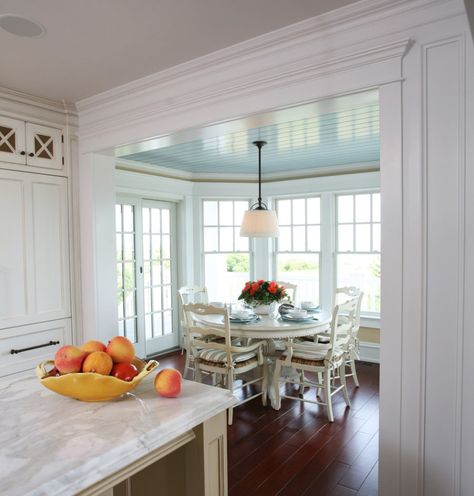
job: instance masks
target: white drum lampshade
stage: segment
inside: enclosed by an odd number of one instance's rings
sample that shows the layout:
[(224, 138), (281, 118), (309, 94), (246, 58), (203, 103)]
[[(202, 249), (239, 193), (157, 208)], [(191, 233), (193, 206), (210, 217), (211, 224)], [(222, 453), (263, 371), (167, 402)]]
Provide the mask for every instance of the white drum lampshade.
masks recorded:
[(240, 232), (240, 236), (247, 237), (278, 237), (279, 233), (279, 226), (277, 216), (274, 210), (250, 210), (245, 212), (241, 226)]
[(266, 143), (265, 141), (260, 140), (252, 142), (258, 149), (258, 202), (251, 206), (249, 210), (245, 212), (241, 225), (240, 236), (245, 237), (279, 237), (279, 226), (276, 212), (269, 210), (268, 209), (266, 204), (262, 202), (261, 191), (262, 182), (261, 177), (261, 149)]

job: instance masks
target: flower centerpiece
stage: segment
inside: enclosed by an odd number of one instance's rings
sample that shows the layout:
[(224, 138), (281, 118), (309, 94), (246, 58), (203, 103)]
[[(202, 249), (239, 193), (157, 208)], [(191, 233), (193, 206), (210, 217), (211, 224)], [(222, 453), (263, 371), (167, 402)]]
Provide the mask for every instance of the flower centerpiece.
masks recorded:
[(279, 303), (284, 298), (288, 296), (283, 285), (279, 285), (276, 281), (271, 281), (260, 280), (256, 281), (248, 281), (245, 285), (238, 299), (243, 300), (254, 308), (255, 313), (260, 314), (266, 314), (271, 313), (271, 309)]

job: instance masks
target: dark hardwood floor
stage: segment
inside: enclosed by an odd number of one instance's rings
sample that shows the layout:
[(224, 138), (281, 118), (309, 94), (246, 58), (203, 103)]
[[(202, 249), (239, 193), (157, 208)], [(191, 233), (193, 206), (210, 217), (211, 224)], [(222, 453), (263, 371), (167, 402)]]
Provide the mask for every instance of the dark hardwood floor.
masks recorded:
[[(373, 496), (378, 494), (378, 401), (379, 367), (375, 364), (358, 362), (358, 370), (361, 387), (355, 389), (352, 379), (348, 379), (351, 408), (347, 408), (341, 395), (336, 395), (333, 400), (335, 420), (332, 424), (327, 421), (325, 408), (321, 406), (284, 399), (280, 411), (275, 411), (270, 406), (262, 407), (260, 397), (234, 409), (234, 422), (228, 432), (229, 495), (288, 496), (330, 496)], [(158, 358), (161, 367), (173, 367), (183, 371), (184, 361), (179, 352)], [(314, 391), (306, 390), (305, 395), (314, 396)], [(288, 386), (287, 393), (292, 394), (293, 386)]]

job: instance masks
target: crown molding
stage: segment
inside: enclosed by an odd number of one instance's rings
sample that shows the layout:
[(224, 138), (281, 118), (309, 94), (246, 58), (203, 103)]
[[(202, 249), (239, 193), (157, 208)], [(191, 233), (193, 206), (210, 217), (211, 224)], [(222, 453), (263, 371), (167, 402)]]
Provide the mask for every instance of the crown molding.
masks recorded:
[(362, 23), (367, 23), (367, 17), (371, 16), (371, 21), (392, 15), (394, 12), (399, 13), (416, 10), (426, 6), (444, 3), (446, 0), (360, 0), (360, 1), (299, 22), (205, 55), (150, 75), (111, 89), (96, 95), (81, 100), (76, 103), (79, 112), (83, 113), (113, 104), (119, 99), (128, 98), (131, 94), (145, 92), (155, 87), (173, 83), (179, 78), (194, 78), (197, 72), (213, 68), (217, 65), (222, 67), (237, 62), (239, 58), (248, 58), (258, 52), (260, 57), (267, 50), (279, 49), (283, 46), (287, 47), (292, 44), (323, 38), (330, 32), (334, 34), (337, 30), (346, 29)]
[(23, 93), (18, 91), (3, 87), (0, 87), (0, 105), (2, 114), (10, 116), (14, 118), (22, 118), (31, 122), (36, 122), (40, 124), (50, 124), (69, 127), (74, 133), (78, 126), (78, 115), (75, 106), (69, 103), (56, 101)]
[[(256, 183), (258, 180), (258, 175), (245, 173), (194, 173), (161, 166), (157, 166), (135, 161), (123, 159), (116, 159), (116, 169), (122, 171), (160, 177), (170, 179), (182, 180), (195, 183), (200, 182), (211, 183), (209, 182), (230, 183)], [(266, 183), (310, 178), (362, 173), (365, 172), (374, 172), (380, 170), (380, 164), (377, 160), (376, 162), (358, 163), (343, 165), (331, 166), (309, 169), (304, 169), (281, 172), (267, 173), (262, 178), (262, 183)]]
[(27, 94), (19, 91), (4, 87), (0, 87), (0, 99), (18, 103), (31, 105), (42, 109), (60, 113), (63, 114), (68, 114), (72, 116), (77, 116), (77, 110), (75, 105), (64, 101), (62, 102)]

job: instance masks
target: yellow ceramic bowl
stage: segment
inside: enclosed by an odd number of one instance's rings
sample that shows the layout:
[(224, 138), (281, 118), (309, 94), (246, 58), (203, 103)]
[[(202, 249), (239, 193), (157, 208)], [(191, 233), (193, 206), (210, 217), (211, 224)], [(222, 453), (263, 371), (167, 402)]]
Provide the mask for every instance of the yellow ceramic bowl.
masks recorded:
[(46, 366), (55, 364), (53, 360), (44, 361), (36, 367), (36, 374), (43, 386), (59, 394), (73, 398), (78, 400), (91, 402), (98, 401), (108, 401), (132, 390), (139, 384), (142, 379), (158, 366), (158, 362), (154, 360), (145, 362), (136, 357), (132, 362), (137, 368), (139, 373), (130, 382), (122, 380), (112, 376), (107, 376), (96, 373), (72, 373), (59, 376), (48, 376), (48, 372)]

